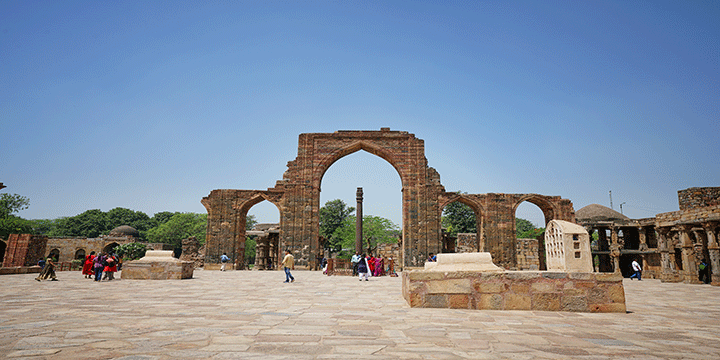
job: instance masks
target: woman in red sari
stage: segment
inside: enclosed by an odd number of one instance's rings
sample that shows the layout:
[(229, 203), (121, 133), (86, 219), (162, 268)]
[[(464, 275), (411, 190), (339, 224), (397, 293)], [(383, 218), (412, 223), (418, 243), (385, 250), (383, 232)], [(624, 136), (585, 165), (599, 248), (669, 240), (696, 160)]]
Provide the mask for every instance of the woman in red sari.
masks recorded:
[(85, 261), (83, 265), (82, 274), (83, 274), (85, 278), (93, 278), (94, 274), (93, 266), (93, 262), (95, 257), (95, 253), (93, 250), (90, 254), (86, 256)]
[(117, 256), (113, 254), (114, 255), (108, 255), (107, 258), (107, 264), (104, 268), (105, 278), (109, 281), (114, 279), (114, 273), (117, 272), (117, 265), (118, 263)]

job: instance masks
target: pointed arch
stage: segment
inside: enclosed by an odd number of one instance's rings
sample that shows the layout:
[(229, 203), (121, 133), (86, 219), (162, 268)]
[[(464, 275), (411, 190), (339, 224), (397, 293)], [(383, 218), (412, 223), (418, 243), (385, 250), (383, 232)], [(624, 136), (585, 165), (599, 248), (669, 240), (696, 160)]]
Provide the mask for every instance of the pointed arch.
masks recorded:
[(392, 154), (382, 147), (369, 141), (363, 140), (359, 140), (351, 143), (346, 146), (339, 149), (326, 156), (321, 158), (316, 171), (318, 172), (319, 176), (314, 177), (317, 183), (312, 184), (319, 189), (325, 174), (330, 167), (336, 162), (344, 157), (359, 151), (364, 151), (377, 156), (385, 160), (393, 167), (400, 177), (403, 187), (406, 185), (407, 181), (402, 169), (396, 165), (397, 161)]

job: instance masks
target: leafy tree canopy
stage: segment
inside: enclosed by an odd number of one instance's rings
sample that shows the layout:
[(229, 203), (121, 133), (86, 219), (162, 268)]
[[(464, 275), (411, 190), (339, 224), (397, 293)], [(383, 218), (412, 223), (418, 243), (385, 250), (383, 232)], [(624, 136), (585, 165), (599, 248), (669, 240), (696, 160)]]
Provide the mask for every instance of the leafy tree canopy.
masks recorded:
[[(368, 246), (372, 252), (379, 243), (395, 243), (398, 241), (399, 227), (390, 220), (382, 217), (368, 215), (363, 217), (363, 249), (367, 252)], [(337, 228), (333, 234), (333, 238), (339, 241), (342, 248), (355, 250), (355, 242), (356, 217), (352, 215), (346, 218), (340, 227)], [(347, 256), (350, 254), (341, 254)]]
[(181, 247), (183, 239), (193, 236), (197, 238), (200, 243), (204, 243), (205, 239), (207, 224), (207, 214), (189, 213), (179, 213), (174, 215), (166, 222), (154, 228), (150, 229), (147, 233), (148, 241), (159, 243), (167, 243), (172, 245), (177, 248)]
[[(332, 251), (336, 252), (341, 250), (342, 246), (342, 239), (335, 237), (336, 230), (342, 226), (345, 222), (354, 212), (356, 208), (347, 206), (341, 199), (337, 199), (326, 202), (324, 206), (319, 209), (319, 231), (320, 235), (328, 240), (325, 246)], [(354, 227), (353, 229), (353, 239), (354, 237)]]
[(135, 243), (130, 243), (118, 245), (114, 250), (119, 256), (123, 257), (126, 261), (140, 259), (145, 255), (146, 251), (146, 245), (142, 243), (134, 242)]
[(545, 229), (537, 227), (528, 220), (520, 218), (516, 218), (515, 223), (516, 221), (516, 238), (521, 239), (519, 238), (530, 239), (535, 239), (543, 233)]
[(443, 227), (445, 227), (450, 235), (454, 236), (460, 233), (477, 233), (477, 225), (475, 212), (469, 206), (458, 201), (456, 201), (449, 204), (443, 209), (442, 222)]
[(7, 240), (9, 234), (18, 233), (32, 233), (32, 224), (28, 221), (12, 214), (14, 214), (29, 207), (29, 198), (16, 194), (10, 194), (4, 193), (0, 195), (0, 238)]
[(28, 208), (29, 204), (29, 198), (16, 194), (12, 194), (4, 193), (0, 195), (0, 218), (6, 218), (20, 211)]

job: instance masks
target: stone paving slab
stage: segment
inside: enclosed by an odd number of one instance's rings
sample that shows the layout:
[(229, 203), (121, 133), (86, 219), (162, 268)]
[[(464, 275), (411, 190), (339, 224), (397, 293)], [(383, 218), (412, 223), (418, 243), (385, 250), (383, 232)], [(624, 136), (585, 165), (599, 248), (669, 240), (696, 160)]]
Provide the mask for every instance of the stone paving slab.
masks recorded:
[(317, 272), (295, 271), (296, 282), (284, 284), (284, 273), (277, 271), (210, 271), (196, 270), (192, 280), (117, 280), (99, 283), (83, 278), (79, 272), (58, 272), (58, 282), (35, 282), (35, 274), (0, 275), (0, 359), (111, 359), (134, 360), (197, 359), (345, 359), (358, 356), (388, 359), (720, 359), (720, 288), (701, 285), (662, 283), (656, 280), (624, 281), (628, 313), (583, 313), (524, 311), (492, 311), (410, 308), (401, 295), (401, 278), (373, 278), (367, 282), (344, 276), (327, 277)]

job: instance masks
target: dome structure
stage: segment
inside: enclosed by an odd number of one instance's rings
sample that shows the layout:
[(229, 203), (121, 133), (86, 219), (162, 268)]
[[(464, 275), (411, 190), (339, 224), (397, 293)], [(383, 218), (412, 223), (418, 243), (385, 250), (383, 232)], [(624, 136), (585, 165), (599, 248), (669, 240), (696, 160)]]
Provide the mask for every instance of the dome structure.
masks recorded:
[(127, 225), (124, 225), (117, 227), (110, 231), (109, 236), (118, 236), (125, 237), (129, 236), (137, 238), (140, 236), (139, 231), (132, 227)]
[(581, 223), (613, 222), (625, 223), (630, 221), (631, 219), (624, 215), (607, 207), (597, 204), (590, 204), (576, 211), (576, 220)]

